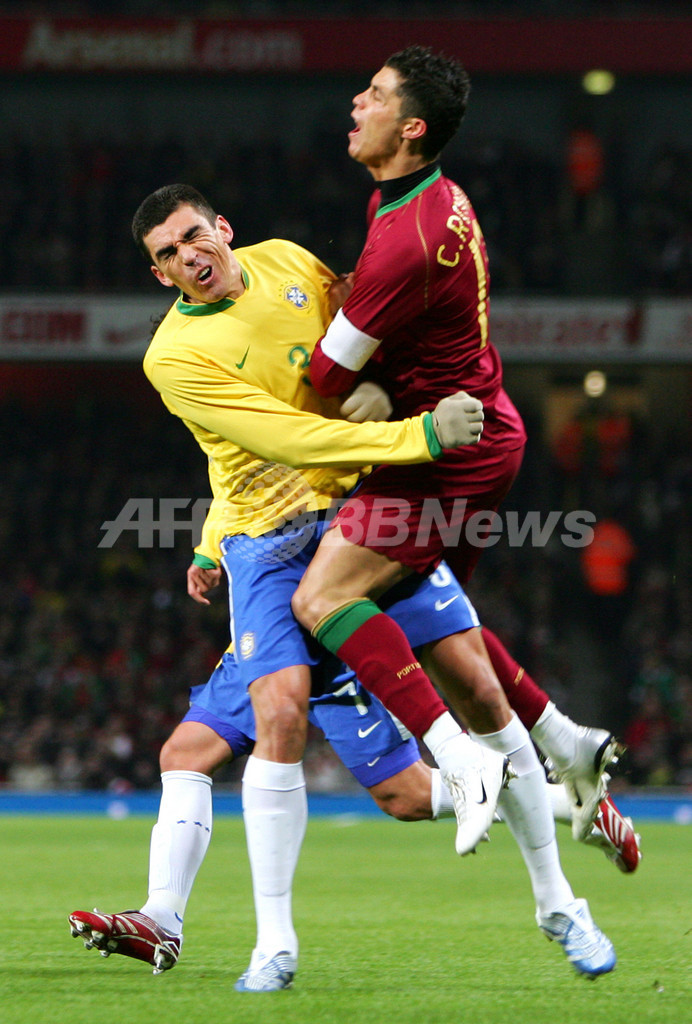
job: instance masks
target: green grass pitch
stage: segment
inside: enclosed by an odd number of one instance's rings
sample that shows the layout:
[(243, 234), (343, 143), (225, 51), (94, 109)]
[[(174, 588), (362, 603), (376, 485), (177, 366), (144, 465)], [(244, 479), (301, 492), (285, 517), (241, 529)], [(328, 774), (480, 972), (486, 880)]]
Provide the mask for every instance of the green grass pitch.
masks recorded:
[(405, 824), (382, 818), (312, 818), (295, 884), (294, 915), (301, 942), (300, 967), (293, 990), (273, 994), (239, 995), (232, 984), (245, 967), (255, 934), (242, 820), (218, 817), (208, 856), (187, 909), (185, 946), (177, 968), (155, 978), (146, 965), (117, 955), (106, 959), (70, 937), (66, 914), (77, 908), (109, 911), (140, 907), (145, 897), (150, 820), (8, 816), (0, 819), (0, 1021), (4, 1024), (175, 1024), (457, 1024), (668, 1024), (692, 1020), (692, 827), (641, 823), (644, 859), (635, 876), (624, 876), (597, 851), (576, 845), (563, 827), (559, 829), (563, 864), (576, 893), (588, 897), (593, 915), (614, 942), (620, 960), (614, 973), (591, 982), (576, 975), (556, 945), (547, 942), (536, 929), (527, 876), (507, 829), (497, 825), (477, 855), (459, 860), (453, 852), (454, 829), (450, 822)]

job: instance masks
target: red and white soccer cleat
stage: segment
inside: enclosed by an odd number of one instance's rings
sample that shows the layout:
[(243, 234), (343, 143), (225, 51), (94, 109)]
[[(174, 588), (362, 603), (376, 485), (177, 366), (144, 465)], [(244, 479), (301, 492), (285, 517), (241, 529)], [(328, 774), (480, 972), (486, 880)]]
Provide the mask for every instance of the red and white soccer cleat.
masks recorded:
[(72, 936), (83, 938), (85, 948), (97, 948), (103, 957), (107, 957), (112, 953), (119, 953), (148, 963), (154, 968), (153, 973), (159, 974), (174, 967), (178, 959), (182, 943), (182, 936), (173, 936), (166, 932), (152, 919), (136, 910), (113, 914), (103, 914), (95, 908), (93, 912), (76, 911), (69, 915), (69, 920)]
[(612, 861), (624, 873), (633, 873), (641, 860), (640, 837), (634, 830), (632, 818), (624, 818), (607, 792), (599, 805), (599, 809), (590, 834), (583, 841), (602, 849), (608, 859)]

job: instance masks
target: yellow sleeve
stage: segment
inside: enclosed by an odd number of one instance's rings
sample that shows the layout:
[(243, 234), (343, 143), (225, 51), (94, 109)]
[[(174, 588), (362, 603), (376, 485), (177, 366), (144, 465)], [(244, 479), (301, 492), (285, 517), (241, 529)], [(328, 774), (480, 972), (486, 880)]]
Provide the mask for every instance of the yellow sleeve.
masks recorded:
[[(146, 369), (151, 381), (172, 411), (182, 418), (264, 459), (300, 469), (314, 467), (358, 467), (374, 464), (409, 464), (433, 461), (425, 429), (425, 414), (398, 422), (370, 422), (355, 424), (296, 409), (260, 389), (229, 375), (216, 366), (194, 362), (190, 359), (163, 357)], [(434, 450), (436, 438), (432, 435), (431, 443)]]
[(225, 500), (217, 497), (212, 499), (202, 530), (200, 542), (194, 549), (195, 554), (213, 561), (217, 567), (220, 563), (219, 550), (221, 541), (227, 532), (221, 512)]

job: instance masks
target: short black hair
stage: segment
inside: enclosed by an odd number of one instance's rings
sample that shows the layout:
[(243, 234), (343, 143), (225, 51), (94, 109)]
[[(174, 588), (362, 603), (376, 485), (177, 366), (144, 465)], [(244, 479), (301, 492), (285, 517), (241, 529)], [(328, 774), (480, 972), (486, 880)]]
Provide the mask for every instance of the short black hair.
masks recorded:
[(188, 205), (198, 210), (213, 226), (217, 215), (208, 200), (194, 187), (184, 184), (171, 184), (160, 188), (145, 198), (136, 211), (132, 223), (132, 233), (135, 243), (147, 259), (151, 258), (143, 240), (153, 228), (165, 222), (170, 215), (182, 205)]
[(412, 150), (417, 146), (424, 159), (431, 160), (438, 156), (444, 147), (458, 130), (465, 115), (470, 89), (470, 79), (462, 64), (456, 59), (435, 53), (428, 47), (412, 45), (388, 57), (384, 65), (393, 68), (399, 75), (402, 81), (397, 91), (402, 98), (401, 117), (418, 117), (426, 121), (427, 131), (421, 139), (412, 141)]

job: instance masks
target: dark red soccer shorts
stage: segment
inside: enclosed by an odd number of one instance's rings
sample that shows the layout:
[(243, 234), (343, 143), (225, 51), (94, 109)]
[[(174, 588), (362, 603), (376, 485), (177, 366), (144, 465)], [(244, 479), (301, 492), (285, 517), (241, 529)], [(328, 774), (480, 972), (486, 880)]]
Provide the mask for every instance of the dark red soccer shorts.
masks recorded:
[[(495, 533), (499, 528), (499, 520), (494, 514), (510, 489), (519, 471), (524, 451), (522, 446), (514, 451), (485, 454), (482, 458), (454, 468), (453, 480), (445, 479), (443, 484), (427, 489), (425, 467), (379, 467), (365, 479), (353, 496), (346, 500), (334, 517), (330, 527), (338, 525), (347, 540), (378, 552), (418, 573), (430, 573), (444, 558), (462, 585), (468, 581), (483, 550), (493, 522)], [(425, 497), (420, 493), (421, 489), (429, 490)]]

